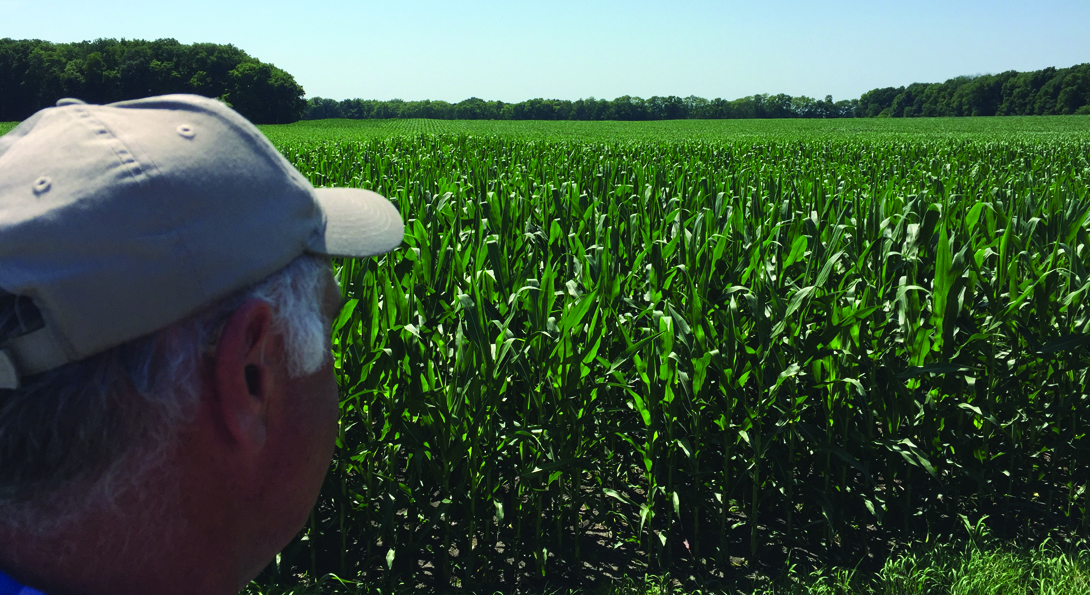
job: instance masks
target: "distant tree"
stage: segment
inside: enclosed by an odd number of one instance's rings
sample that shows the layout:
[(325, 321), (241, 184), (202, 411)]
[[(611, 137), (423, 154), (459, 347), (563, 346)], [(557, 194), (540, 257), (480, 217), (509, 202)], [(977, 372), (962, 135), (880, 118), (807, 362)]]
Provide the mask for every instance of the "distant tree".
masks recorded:
[(609, 103), (609, 107), (606, 112), (604, 119), (628, 121), (638, 121), (647, 120), (649, 115), (648, 107), (645, 100), (639, 97), (625, 95), (615, 99)]
[(376, 102), (372, 100), (349, 99), (340, 103), (342, 118), (363, 119), (371, 118), (375, 107)]
[(764, 102), (767, 95), (753, 95), (755, 96), (745, 97), (731, 101), (730, 103), (732, 118), (743, 119), (747, 119), (762, 118), (766, 117), (764, 111)]
[(247, 117), (259, 123), (291, 122), (300, 118), (307, 106), (304, 91), (289, 74), (269, 64), (262, 63), (234, 46), (203, 43), (188, 45), (169, 39), (151, 41), (102, 39), (68, 44), (56, 44), (39, 40), (0, 39), (0, 120), (20, 120), (64, 97), (73, 97), (100, 104), (166, 93), (193, 93), (227, 100)]
[(1086, 113), (1090, 103), (1090, 64), (1086, 64), (1081, 68), (1072, 69), (1064, 75), (1060, 91), (1057, 95), (1056, 111), (1063, 114), (1069, 114)]
[(319, 97), (315, 97), (307, 101), (307, 106), (304, 113), (304, 119), (323, 119), (344, 118), (345, 116), (340, 103), (332, 99), (328, 99)]
[(767, 98), (765, 105), (765, 109), (766, 117), (773, 118), (788, 118), (793, 116), (792, 104), (793, 98), (786, 94), (781, 93)]
[(853, 99), (851, 100), (842, 100), (835, 103), (835, 110), (837, 115), (834, 117), (843, 118), (848, 118), (855, 117), (858, 111), (859, 99)]
[(288, 73), (269, 64), (254, 61), (241, 63), (229, 73), (230, 90), (221, 97), (231, 106), (249, 119), (257, 123), (280, 124), (293, 122), (301, 119), (306, 106), (303, 90)]
[(855, 114), (861, 117), (889, 116), (898, 117), (915, 117), (1017, 115), (1057, 115), (1077, 113), (1090, 103), (1090, 64), (1083, 64), (1064, 69), (1048, 68), (1031, 72), (1009, 71), (994, 75), (966, 76), (955, 77), (942, 83), (915, 83), (907, 87), (875, 89), (861, 95)]
[(683, 99), (685, 109), (688, 117), (696, 119), (711, 119), (709, 108), (711, 102), (704, 98), (691, 95)]
[(717, 98), (710, 101), (704, 109), (707, 118), (722, 119), (735, 118), (735, 114), (733, 106), (731, 102), (720, 98)]
[(495, 114), (490, 114), (489, 103), (476, 97), (471, 97), (454, 105), (454, 117), (457, 119), (472, 120), (495, 119)]
[(805, 118), (813, 118), (822, 117), (820, 103), (809, 97), (803, 96), (791, 98), (789, 110), (794, 116)]
[(899, 88), (887, 87), (888, 88), (875, 89), (865, 93), (860, 97), (858, 109), (856, 115), (862, 117), (876, 117), (890, 109), (894, 100), (904, 89), (904, 87)]

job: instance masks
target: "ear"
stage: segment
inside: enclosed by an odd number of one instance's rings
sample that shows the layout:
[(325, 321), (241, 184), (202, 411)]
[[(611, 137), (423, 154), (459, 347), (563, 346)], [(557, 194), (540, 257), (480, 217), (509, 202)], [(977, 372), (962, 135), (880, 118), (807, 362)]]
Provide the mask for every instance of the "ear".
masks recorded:
[(259, 450), (264, 446), (267, 432), (266, 413), (273, 394), (277, 389), (280, 376), (277, 372), (282, 360), (282, 342), (272, 328), (272, 310), (270, 305), (261, 300), (249, 299), (233, 312), (226, 322), (216, 347), (213, 380), (217, 402), (214, 408), (228, 432), (241, 449), (252, 452)]

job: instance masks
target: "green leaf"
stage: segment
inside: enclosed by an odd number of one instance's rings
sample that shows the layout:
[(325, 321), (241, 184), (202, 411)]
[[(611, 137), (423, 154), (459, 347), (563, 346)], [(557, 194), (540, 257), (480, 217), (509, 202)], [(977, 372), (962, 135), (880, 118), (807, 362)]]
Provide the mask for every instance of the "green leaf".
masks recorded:
[(643, 422), (646, 427), (651, 427), (651, 413), (644, 400), (636, 391), (629, 391), (629, 392), (633, 398), (634, 404), (637, 411), (640, 415)]
[(603, 493), (609, 497), (613, 498), (625, 504), (630, 505), (635, 505), (632, 501), (626, 498), (614, 489), (608, 488), (603, 488)]
[(806, 235), (801, 235), (796, 238), (792, 244), (791, 251), (783, 263), (783, 268), (786, 269), (803, 257), (803, 256), (808, 248), (808, 239)]
[(1069, 334), (1050, 341), (1044, 345), (1037, 351), (1037, 355), (1049, 355), (1061, 352), (1071, 351), (1090, 343), (1090, 334)]
[(682, 437), (677, 439), (677, 444), (682, 450), (686, 458), (692, 459), (693, 455), (693, 451), (688, 438)]
[(580, 324), (587, 313), (597, 300), (598, 294), (598, 288), (590, 293), (585, 295), (571, 308), (566, 312), (561, 321), (560, 328), (565, 332), (570, 332)]
[(332, 327), (332, 334), (337, 335), (341, 329), (345, 326), (355, 312), (359, 299), (355, 298), (346, 301), (340, 311), (337, 318)]
[(627, 361), (632, 358), (648, 343), (658, 338), (661, 333), (656, 333), (630, 345), (624, 352), (613, 361), (610, 367), (607, 371), (607, 374), (611, 374)]
[(797, 291), (792, 297), (784, 316), (787, 317), (800, 308), (804, 300), (806, 300), (818, 289), (814, 286), (807, 286)]
[(928, 374), (944, 375), (947, 374), (962, 374), (972, 372), (973, 368), (955, 364), (941, 363), (935, 363), (922, 366), (910, 367), (904, 372), (897, 375), (898, 378), (905, 380), (916, 378)]

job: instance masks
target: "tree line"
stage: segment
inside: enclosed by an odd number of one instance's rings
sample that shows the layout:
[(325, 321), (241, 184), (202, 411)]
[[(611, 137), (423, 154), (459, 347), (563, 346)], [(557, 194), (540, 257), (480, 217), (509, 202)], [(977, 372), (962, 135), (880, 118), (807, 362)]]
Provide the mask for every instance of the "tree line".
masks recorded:
[(955, 77), (943, 83), (917, 83), (904, 87), (891, 87), (875, 89), (863, 94), (859, 100), (856, 114), (861, 117), (927, 117), (1090, 114), (1090, 63), (1059, 69), (1051, 67), (1031, 72), (1009, 71), (993, 75)]
[(488, 101), (474, 97), (457, 103), (427, 100), (422, 101), (349, 99), (340, 101), (316, 96), (308, 101), (304, 119), (348, 118), (353, 119), (422, 118), (456, 120), (616, 120), (635, 121), (681, 119), (819, 118), (841, 118), (854, 116), (858, 100), (843, 100), (834, 102), (831, 95), (822, 100), (801, 96), (759, 94), (734, 100), (716, 99), (709, 100), (701, 97), (654, 96), (648, 99), (627, 95), (611, 100), (590, 98), (574, 100), (546, 99), (538, 98), (516, 103)]
[(235, 46), (208, 43), (182, 44), (171, 38), (152, 41), (103, 39), (74, 43), (55, 43), (39, 40), (18, 40), (0, 38), (0, 122), (21, 120), (65, 97), (75, 97), (91, 103), (100, 104), (170, 93), (192, 93), (223, 100), (255, 123), (286, 123), (300, 120), (307, 106), (304, 90), (290, 74), (270, 64), (259, 61)]
[(1001, 74), (957, 77), (941, 83), (916, 83), (903, 87), (878, 88), (863, 94), (859, 99), (834, 101), (830, 95), (821, 100), (805, 96), (759, 94), (733, 100), (675, 96), (643, 98), (627, 95), (611, 100), (591, 98), (572, 100), (538, 98), (516, 103), (470, 98), (460, 102), (312, 98), (307, 102), (304, 90), (289, 73), (254, 58), (235, 46), (208, 43), (182, 44), (170, 38), (152, 41), (103, 39), (74, 43), (54, 43), (38, 40), (16, 40), (0, 38), (0, 121), (19, 121), (64, 97), (76, 97), (92, 103), (106, 103), (168, 93), (194, 93), (223, 100), (255, 123), (288, 123), (303, 119), (347, 118), (352, 119), (407, 118), (513, 120), (629, 120), (890, 117), (1090, 114), (1090, 64), (1025, 72), (1008, 71)]
[(1031, 72), (1008, 71), (997, 75), (960, 76), (941, 83), (917, 83), (904, 87), (878, 88), (863, 94), (860, 99), (834, 101), (830, 95), (821, 100), (803, 96), (760, 94), (733, 100), (669, 96), (646, 99), (627, 95), (612, 100), (589, 98), (575, 101), (537, 98), (517, 103), (483, 100), (475, 97), (459, 102), (349, 99), (341, 101), (318, 97), (308, 100), (304, 119), (346, 118), (353, 119), (409, 118), (515, 120), (628, 120), (794, 118), (915, 117), (1090, 114), (1090, 67), (1089, 63), (1063, 69), (1049, 68)]

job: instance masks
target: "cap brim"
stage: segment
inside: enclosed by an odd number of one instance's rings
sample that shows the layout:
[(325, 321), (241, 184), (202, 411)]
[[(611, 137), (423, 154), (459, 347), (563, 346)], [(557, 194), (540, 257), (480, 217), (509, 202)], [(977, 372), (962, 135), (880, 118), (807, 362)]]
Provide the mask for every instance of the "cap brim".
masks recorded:
[(403, 235), (403, 224), (401, 216), (394, 205), (387, 199), (372, 191), (352, 188), (320, 188), (315, 190), (317, 201), (325, 215), (326, 224), (324, 232), (311, 238), (307, 248), (314, 253), (339, 257), (369, 257), (389, 252), (400, 245)]

